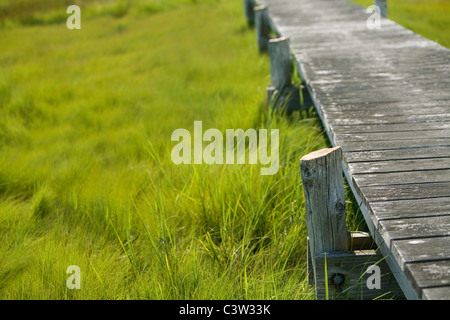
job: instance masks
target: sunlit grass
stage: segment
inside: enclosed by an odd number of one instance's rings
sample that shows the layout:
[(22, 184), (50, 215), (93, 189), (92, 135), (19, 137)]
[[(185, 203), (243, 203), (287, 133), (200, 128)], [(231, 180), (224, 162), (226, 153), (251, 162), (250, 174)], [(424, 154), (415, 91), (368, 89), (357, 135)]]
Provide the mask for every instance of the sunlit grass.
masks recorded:
[[(270, 114), (265, 106), (265, 88), (270, 83), (268, 57), (257, 53), (254, 32), (246, 28), (241, 1), (210, 0), (200, 1), (73, 1), (82, 7), (82, 30), (68, 30), (65, 25), (65, 1), (47, 1), (44, 8), (23, 0), (15, 2), (8, 14), (0, 16), (2, 47), (0, 54), (0, 279), (0, 298), (7, 299), (312, 299), (315, 290), (306, 284), (306, 233), (303, 196), (298, 161), (303, 154), (328, 146), (316, 116), (310, 111), (292, 115)], [(273, 176), (261, 176), (259, 165), (174, 165), (170, 159), (173, 130), (180, 128), (193, 129), (194, 120), (202, 120), (204, 128), (233, 129), (264, 128), (280, 130), (280, 172)], [(401, 17), (415, 29), (448, 46), (448, 22), (444, 13), (429, 15), (425, 23), (413, 20), (405, 8)], [(66, 268), (77, 264), (81, 269), (81, 290), (68, 290)], [(363, 229), (356, 207), (349, 204), (349, 230)], [(394, 20), (397, 13), (394, 2), (389, 11)]]
[[(388, 0), (388, 18), (440, 44), (450, 48), (450, 1), (446, 0)], [(374, 1), (370, 0), (350, 0), (354, 2), (367, 7), (374, 4)]]
[[(64, 22), (44, 23), (11, 23), (2, 29), (0, 100), (0, 298), (11, 299), (305, 299), (313, 297), (314, 291), (306, 282), (306, 230), (302, 214), (304, 205), (298, 162), (302, 155), (327, 145), (317, 119), (311, 111), (289, 117), (281, 114), (270, 115), (265, 105), (265, 88), (270, 83), (268, 57), (257, 53), (254, 32), (246, 28), (241, 1), (229, 1), (168, 2), (156, 1), (160, 9), (146, 12), (132, 6), (124, 16), (82, 14), (82, 30), (68, 30)], [(228, 129), (275, 128), (280, 130), (280, 172), (274, 176), (261, 176), (259, 166), (238, 165), (174, 165), (170, 158), (172, 146), (171, 132), (179, 127), (192, 130), (194, 120), (202, 120), (204, 128)], [(70, 290), (66, 288), (67, 268), (70, 264), (81, 267), (81, 290)]]

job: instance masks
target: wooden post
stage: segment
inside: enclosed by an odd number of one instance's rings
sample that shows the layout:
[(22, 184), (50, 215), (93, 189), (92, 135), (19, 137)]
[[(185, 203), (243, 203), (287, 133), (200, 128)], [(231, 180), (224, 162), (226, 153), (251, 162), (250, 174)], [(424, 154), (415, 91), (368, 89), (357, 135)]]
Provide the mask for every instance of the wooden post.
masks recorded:
[(387, 17), (387, 0), (375, 0), (375, 5), (379, 7), (380, 9), (381, 16), (386, 17)]
[(255, 0), (243, 0), (244, 8), (245, 15), (249, 26), (252, 27), (254, 26), (255, 22), (255, 15), (254, 10), (255, 4)]
[(268, 51), (269, 31), (268, 11), (266, 6), (262, 5), (254, 8), (255, 16), (255, 25), (257, 38), (257, 42), (258, 48), (261, 53)]
[(289, 112), (297, 110), (300, 110), (301, 105), (299, 88), (292, 85), (292, 71), (293, 69), (291, 59), (290, 43), (288, 38), (284, 37), (274, 38), (269, 40), (268, 45), (268, 50), (270, 61), (271, 85), (267, 89), (268, 103), (275, 109), (280, 107)]
[(342, 149), (338, 147), (319, 150), (311, 153), (301, 158), (300, 163), (302, 181), (304, 189), (306, 212), (306, 221), (312, 256), (330, 252), (345, 251), (349, 250), (351, 237), (346, 227), (346, 210), (342, 166)]
[(292, 70), (291, 55), (290, 48), (289, 39), (285, 37), (270, 39), (268, 45), (268, 49), (270, 61), (270, 66), (271, 78), (272, 86), (276, 88), (276, 89), (280, 89), (286, 86), (290, 86), (292, 81)]
[[(343, 156), (341, 147), (334, 147), (313, 152), (301, 158), (300, 162), (301, 176), (304, 190), (306, 213), (306, 223), (308, 234), (308, 283), (315, 285), (317, 299), (326, 299), (329, 292), (329, 298), (336, 299), (372, 299), (382, 296), (386, 298), (403, 297), (402, 292), (389, 269), (384, 257), (375, 250), (375, 244), (368, 234), (350, 234), (346, 227), (346, 210), (342, 166)], [(367, 286), (371, 274), (367, 271), (374, 266), (379, 267), (380, 287), (374, 288)]]

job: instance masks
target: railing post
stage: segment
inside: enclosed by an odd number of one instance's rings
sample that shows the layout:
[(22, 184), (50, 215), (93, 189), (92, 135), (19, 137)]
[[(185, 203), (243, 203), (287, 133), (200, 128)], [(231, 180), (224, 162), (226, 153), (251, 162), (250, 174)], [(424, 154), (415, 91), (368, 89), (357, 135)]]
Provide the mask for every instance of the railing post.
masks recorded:
[(255, 25), (257, 38), (257, 42), (258, 48), (261, 53), (268, 51), (269, 31), (268, 10), (266, 6), (262, 5), (254, 8), (255, 16), (254, 14), (255, 20)]
[(285, 37), (281, 37), (279, 38), (274, 38), (269, 40), (268, 47), (269, 56), (270, 62), (271, 82), (274, 87), (278, 89), (291, 85), (292, 77), (292, 68), (290, 46), (289, 39)]
[(284, 107), (287, 111), (300, 110), (300, 97), (299, 88), (292, 85), (292, 72), (293, 68), (292, 66), (290, 44), (289, 39), (285, 37), (278, 38), (269, 39), (268, 48), (270, 62), (271, 84), (267, 89), (267, 93), (269, 104), (272, 104), (273, 108)]
[(386, 17), (387, 17), (387, 0), (375, 0), (375, 5), (379, 7), (380, 9), (381, 16)]
[(300, 163), (302, 181), (304, 189), (306, 213), (306, 220), (311, 252), (313, 256), (327, 252), (348, 251), (350, 244), (350, 235), (346, 226), (346, 210), (342, 166), (342, 150), (339, 146), (334, 148), (328, 148), (313, 152), (301, 158)]
[[(316, 299), (373, 299), (380, 296), (397, 297), (402, 297), (403, 295), (389, 268), (383, 256), (376, 251), (376, 245), (368, 234), (358, 233), (350, 234), (346, 226), (346, 215), (345, 196), (343, 178), (343, 156), (341, 147), (334, 147), (313, 152), (301, 158), (300, 163), (300, 168), (305, 197), (306, 225), (308, 233), (308, 283), (315, 283)], [(367, 285), (372, 268), (379, 269), (379, 286), (375, 289)]]
[(243, 0), (245, 16), (249, 26), (252, 27), (254, 26), (255, 22), (255, 15), (254, 10), (255, 4), (255, 0)]

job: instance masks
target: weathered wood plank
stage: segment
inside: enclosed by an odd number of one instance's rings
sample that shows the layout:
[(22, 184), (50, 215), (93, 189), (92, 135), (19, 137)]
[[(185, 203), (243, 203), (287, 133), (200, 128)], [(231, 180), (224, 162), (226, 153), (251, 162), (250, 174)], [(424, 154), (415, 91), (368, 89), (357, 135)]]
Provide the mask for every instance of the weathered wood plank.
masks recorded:
[[(417, 171), (424, 172), (434, 170), (442, 170), (441, 174), (447, 174), (448, 179), (450, 176), (444, 169), (450, 169), (450, 158), (436, 158), (431, 160), (428, 158), (426, 159), (414, 159), (392, 160), (381, 161), (363, 162), (357, 162), (349, 163), (348, 166), (353, 175), (359, 174), (380, 173), (403, 173), (409, 171)], [(420, 172), (415, 174), (421, 174)]]
[(417, 287), (421, 289), (425, 288), (436, 287), (443, 287), (447, 290), (444, 290), (445, 297), (450, 298), (450, 292), (445, 291), (450, 289), (450, 260), (445, 260), (443, 261), (431, 262), (415, 263), (407, 264), (405, 272), (415, 279)]
[(450, 137), (450, 129), (448, 130), (426, 130), (420, 131), (398, 132), (371, 133), (358, 133), (336, 134), (335, 133), (334, 138), (337, 144), (340, 144), (344, 142), (376, 141), (404, 140), (429, 139), (444, 139)]
[(374, 202), (370, 204), (371, 209), (377, 216), (379, 220), (398, 219), (404, 219), (414, 217), (428, 217), (436, 215), (450, 215), (450, 195), (449, 197), (439, 198), (412, 199), (392, 201)]
[(445, 286), (447, 287), (427, 288), (422, 290), (422, 297), (427, 300), (450, 300), (450, 286)]
[(405, 240), (398, 240), (394, 241), (391, 249), (396, 258), (403, 263), (401, 266), (404, 271), (405, 264), (413, 262), (426, 262), (444, 260), (450, 260), (450, 237), (434, 237), (432, 238), (411, 239)]
[[(322, 300), (326, 298), (325, 289), (326, 285), (324, 280), (327, 279), (329, 294), (329, 299), (352, 299), (357, 300), (364, 299), (369, 300), (376, 299), (382, 296), (384, 299), (399, 298), (403, 298), (404, 296), (382, 255), (373, 250), (363, 250), (365, 251), (342, 252), (335, 252), (327, 254), (322, 254), (316, 257), (316, 280), (315, 284), (317, 293), (317, 299)], [(367, 271), (374, 265), (380, 268), (380, 288), (369, 288), (367, 284), (372, 273)], [(327, 264), (327, 269), (325, 273), (325, 260)]]
[[(397, 276), (408, 297), (430, 299), (437, 297), (450, 297), (450, 284), (446, 283), (450, 277), (444, 266), (434, 267), (429, 260), (448, 259), (448, 246), (446, 241), (450, 238), (450, 112), (450, 50), (443, 47), (410, 31), (387, 19), (382, 18), (382, 28), (376, 31), (367, 29), (366, 22), (368, 15), (364, 8), (346, 1), (334, 0), (260, 0), (268, 6), (271, 24), (279, 35), (289, 37), (299, 73), (309, 91), (333, 146), (341, 145), (344, 155), (344, 168), (356, 197), (362, 201), (362, 209), (367, 221), (372, 221), (376, 227), (377, 239), (381, 244), (390, 266), (399, 271), (399, 264), (409, 269)], [(388, 251), (390, 247), (393, 251), (392, 258)]]
[(406, 159), (429, 159), (430, 163), (439, 158), (450, 158), (450, 147), (442, 147), (436, 146), (434, 147), (423, 147), (403, 149), (385, 150), (360, 151), (352, 152), (348, 152), (344, 154), (344, 158), (347, 163), (360, 162), (386, 161)]
[(353, 179), (357, 185), (362, 186), (394, 186), (398, 184), (417, 184), (422, 183), (445, 182), (450, 182), (450, 168), (445, 170), (414, 171), (398, 172), (386, 172), (371, 174), (353, 174)]
[(366, 133), (401, 132), (406, 132), (426, 130), (446, 130), (450, 128), (450, 121), (440, 121), (438, 122), (416, 122), (412, 127), (411, 123), (399, 123), (391, 124), (387, 123), (383, 124), (361, 125), (329, 125), (329, 127), (333, 133), (337, 134), (354, 133)]
[(411, 148), (430, 147), (450, 147), (450, 138), (442, 138), (440, 139), (428, 139), (406, 140), (377, 141), (351, 142), (343, 142), (339, 144), (345, 152), (359, 151), (372, 150), (393, 150), (397, 149), (406, 150)]
[(400, 184), (393, 186), (361, 186), (360, 189), (364, 195), (368, 202), (382, 201), (403, 200), (410, 199), (431, 198), (448, 197), (450, 194), (450, 182), (437, 182), (435, 183), (413, 184)]
[(380, 117), (372, 117), (350, 118), (352, 117), (333, 119), (327, 119), (328, 123), (333, 126), (337, 126), (339, 125), (344, 126), (353, 125), (388, 124), (397, 124), (404, 123), (411, 124), (423, 122), (440, 122), (444, 121), (449, 122), (450, 120), (450, 114), (435, 115), (431, 114), (413, 114), (409, 115), (405, 115), (393, 116), (388, 118)]
[(442, 106), (442, 103), (435, 102), (436, 106), (416, 106), (412, 103), (407, 106), (399, 106), (392, 104), (385, 103), (376, 107), (372, 105), (368, 106), (365, 104), (354, 105), (356, 104), (342, 105), (336, 107), (326, 106), (326, 112), (327, 118), (338, 118), (347, 117), (350, 115), (354, 116), (358, 118), (363, 117), (381, 117), (400, 116), (406, 114), (422, 114), (425, 112), (429, 114), (446, 114), (450, 112), (450, 107)]
[(444, 216), (438, 216), (417, 218), (390, 220), (383, 220), (379, 222), (378, 230), (385, 243), (392, 249), (392, 240), (409, 239), (450, 236), (450, 218), (449, 214)]

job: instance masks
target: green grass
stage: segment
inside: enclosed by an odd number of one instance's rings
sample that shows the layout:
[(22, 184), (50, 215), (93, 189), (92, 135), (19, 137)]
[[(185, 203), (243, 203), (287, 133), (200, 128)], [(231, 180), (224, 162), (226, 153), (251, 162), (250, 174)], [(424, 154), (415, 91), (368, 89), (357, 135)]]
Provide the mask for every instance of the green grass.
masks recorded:
[[(268, 57), (257, 53), (254, 31), (247, 29), (240, 0), (202, 0), (69, 1), (82, 7), (82, 30), (68, 30), (65, 25), (67, 1), (7, 0), (0, 3), (0, 35), (2, 44), (0, 62), (0, 299), (313, 299), (315, 290), (306, 283), (306, 232), (303, 196), (298, 161), (303, 154), (328, 146), (314, 112), (302, 112), (288, 117), (280, 113), (270, 114), (265, 106), (265, 88), (270, 83)], [(171, 133), (178, 128), (193, 129), (194, 120), (203, 120), (203, 128), (233, 129), (264, 128), (280, 130), (280, 172), (273, 176), (260, 176), (260, 167), (247, 165), (174, 165), (171, 160)], [(81, 267), (81, 290), (70, 290), (66, 288), (67, 268), (70, 264)], [(348, 229), (364, 228), (354, 204), (349, 201)]]
[[(409, 29), (442, 45), (450, 48), (450, 0), (388, 0), (388, 15), (389, 19), (393, 20)], [(374, 0), (351, 0), (351, 1), (367, 7), (374, 4)]]
[[(67, 30), (65, 23), (37, 18), (58, 10), (50, 5), (45, 13), (39, 10), (4, 18), (0, 56), (0, 151), (0, 299), (309, 299), (314, 297), (314, 289), (306, 284), (306, 229), (303, 215), (304, 205), (298, 162), (302, 155), (327, 145), (317, 118), (310, 112), (295, 115), (269, 114), (265, 105), (265, 88), (270, 83), (268, 57), (257, 53), (254, 31), (247, 29), (240, 1), (135, 2), (124, 15), (109, 14), (110, 7), (95, 3), (82, 10), (82, 30)], [(280, 129), (280, 172), (274, 176), (261, 176), (259, 166), (241, 165), (173, 165), (170, 156), (172, 147), (171, 132), (178, 128), (193, 129), (193, 120), (202, 120), (204, 129), (209, 128), (275, 128)], [(70, 290), (66, 288), (67, 268), (70, 264), (81, 267), (81, 290)]]

